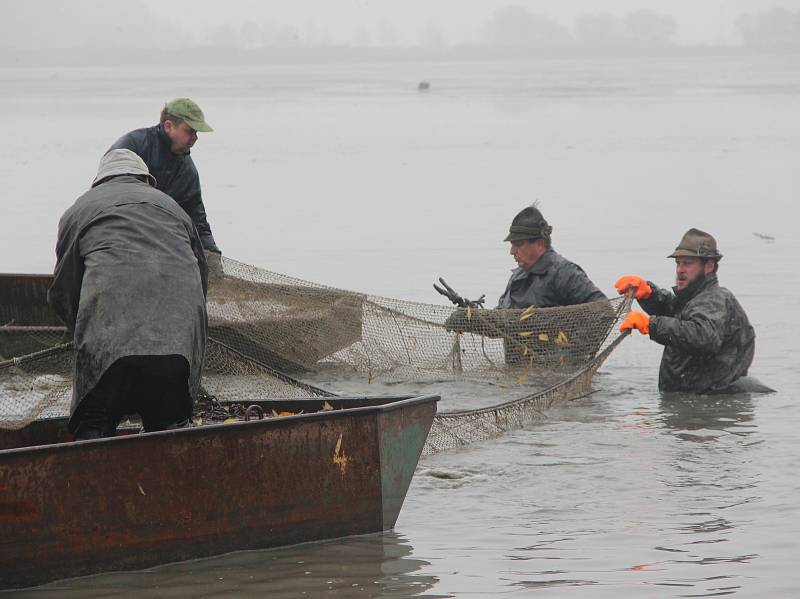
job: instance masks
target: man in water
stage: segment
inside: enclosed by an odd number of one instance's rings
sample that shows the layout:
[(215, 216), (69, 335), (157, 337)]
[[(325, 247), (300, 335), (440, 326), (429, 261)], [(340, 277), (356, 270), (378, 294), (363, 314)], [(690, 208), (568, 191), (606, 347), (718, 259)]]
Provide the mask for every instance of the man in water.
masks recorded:
[(519, 266), (513, 270), (505, 291), (499, 299), (498, 308), (526, 308), (530, 306), (545, 307), (574, 305), (608, 299), (593, 283), (581, 267), (571, 262), (556, 252), (551, 245), (552, 226), (550, 226), (536, 207), (530, 206), (519, 212), (513, 220), (508, 234), (504, 241), (511, 242), (510, 252)]
[(59, 223), (54, 280), (48, 292), (48, 301), (73, 336), (75, 354), (70, 429), (76, 440), (114, 436), (118, 424), (126, 415), (138, 413), (147, 432), (188, 425), (199, 387), (207, 334), (206, 302), (207, 268), (201, 240), (190, 218), (169, 196), (153, 188), (157, 184), (139, 156), (126, 149), (111, 150), (103, 157), (91, 189), (80, 197), (64, 214)]
[(202, 198), (198, 172), (189, 152), (198, 139), (198, 132), (209, 132), (213, 131), (204, 118), (204, 114), (198, 105), (189, 98), (179, 98), (166, 103), (161, 113), (158, 125), (129, 132), (116, 141), (110, 149), (129, 149), (140, 156), (157, 182), (157, 189), (167, 194), (188, 214), (199, 232), (204, 249), (218, 255), (222, 252), (216, 244), (208, 221)]
[(664, 347), (659, 374), (659, 389), (663, 391), (682, 391), (698, 393), (722, 392), (730, 389), (737, 380), (746, 376), (754, 355), (754, 331), (743, 309), (732, 293), (718, 284), (717, 272), (722, 255), (718, 251), (715, 239), (708, 233), (692, 227), (683, 237), (674, 252), (667, 257), (674, 258), (676, 265), (676, 285), (671, 293), (637, 276), (627, 275), (618, 279), (615, 285), (619, 293), (625, 293), (636, 287), (636, 298), (645, 312), (631, 311), (619, 328), (623, 331), (636, 329)]
[[(445, 327), (450, 331), (476, 333), (484, 336), (504, 338), (505, 356), (508, 363), (526, 362), (539, 352), (538, 361), (558, 360), (583, 361), (595, 351), (614, 316), (605, 296), (592, 282), (581, 267), (563, 257), (552, 248), (551, 239), (552, 228), (536, 206), (529, 206), (518, 213), (512, 221), (506, 241), (511, 243), (510, 253), (518, 264), (498, 302), (497, 309), (525, 309), (527, 314), (512, 313), (506, 310), (457, 310), (447, 320)], [(531, 309), (592, 303), (598, 301), (570, 326), (549, 321), (545, 314)], [(564, 346), (557, 354), (552, 354), (553, 343), (557, 341)]]
[[(518, 264), (498, 302), (497, 309), (524, 309), (533, 306), (542, 308), (547, 307), (575, 305), (607, 299), (588, 277), (581, 267), (571, 262), (552, 249), (551, 238), (552, 229), (536, 206), (529, 206), (518, 213), (512, 221), (509, 232), (504, 241), (510, 242), (510, 253)], [(451, 330), (467, 330), (469, 324), (465, 316), (465, 310), (453, 312), (446, 326)]]

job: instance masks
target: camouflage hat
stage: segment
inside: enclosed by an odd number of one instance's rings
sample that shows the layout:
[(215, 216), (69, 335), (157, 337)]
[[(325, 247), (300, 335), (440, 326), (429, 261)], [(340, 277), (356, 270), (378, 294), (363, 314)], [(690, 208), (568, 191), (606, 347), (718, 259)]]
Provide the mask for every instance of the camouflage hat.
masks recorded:
[(692, 228), (686, 232), (673, 253), (668, 256), (668, 258), (689, 257), (710, 258), (719, 260), (723, 256), (718, 252), (716, 241), (711, 235), (698, 229)]
[(214, 130), (211, 127), (204, 119), (204, 115), (201, 109), (195, 102), (188, 98), (178, 98), (166, 103), (164, 110), (166, 113), (179, 118), (186, 122), (192, 128), (199, 132), (210, 132)]
[(128, 149), (113, 149), (106, 153), (101, 159), (99, 165), (97, 174), (92, 184), (92, 188), (102, 181), (112, 176), (129, 175), (146, 175), (154, 188), (156, 185), (156, 179), (151, 175), (147, 166), (140, 156)]
[(529, 206), (518, 213), (513, 220), (509, 229), (509, 233), (503, 241), (515, 242), (529, 240), (544, 239), (549, 242), (552, 228), (547, 222), (539, 210), (533, 206)]

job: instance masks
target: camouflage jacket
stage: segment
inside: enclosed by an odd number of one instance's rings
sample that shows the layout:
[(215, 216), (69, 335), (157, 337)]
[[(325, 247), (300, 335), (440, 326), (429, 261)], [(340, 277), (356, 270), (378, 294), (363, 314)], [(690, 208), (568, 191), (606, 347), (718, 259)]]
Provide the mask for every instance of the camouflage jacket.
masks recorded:
[(647, 299), (639, 301), (641, 306), (650, 316), (650, 338), (665, 346), (659, 372), (659, 389), (663, 391), (686, 391), (698, 393), (722, 392), (738, 379), (746, 375), (753, 358), (755, 334), (742, 307), (730, 291), (718, 285), (717, 275), (713, 273), (693, 283), (685, 289), (672, 293), (650, 283), (654, 293)]
[(506, 289), (499, 300), (497, 308), (526, 308), (530, 306), (545, 307), (563, 306), (580, 304), (607, 299), (605, 295), (593, 284), (581, 267), (571, 262), (550, 248), (528, 272), (520, 267), (513, 270)]

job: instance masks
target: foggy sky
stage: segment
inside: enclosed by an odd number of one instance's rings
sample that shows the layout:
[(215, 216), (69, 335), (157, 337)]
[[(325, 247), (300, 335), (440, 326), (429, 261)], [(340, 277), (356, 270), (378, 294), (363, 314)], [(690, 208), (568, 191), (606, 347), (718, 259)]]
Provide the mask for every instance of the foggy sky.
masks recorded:
[(331, 35), (335, 41), (347, 41), (358, 26), (373, 26), (386, 22), (396, 26), (399, 32), (417, 30), (430, 23), (441, 27), (451, 42), (478, 41), (482, 27), (496, 9), (510, 5), (522, 6), (535, 13), (551, 17), (568, 26), (580, 14), (603, 12), (622, 14), (636, 10), (649, 9), (674, 16), (678, 25), (678, 41), (682, 43), (729, 43), (734, 41), (734, 24), (739, 15), (750, 12), (757, 12), (780, 6), (792, 10), (800, 9), (800, 0), (660, 0), (334, 0), (299, 0), (263, 3), (256, 0), (232, 0), (221, 5), (209, 3), (199, 6), (190, 0), (176, 0), (167, 4), (154, 0), (144, 0), (154, 13), (164, 15), (173, 14), (175, 5), (193, 13), (189, 21), (194, 27), (205, 28), (223, 22), (240, 23), (246, 19), (274, 21), (293, 24), (301, 29), (311, 22)]
[(485, 38), (485, 26), (496, 9), (512, 5), (522, 6), (531, 12), (551, 18), (570, 29), (579, 15), (606, 12), (621, 16), (630, 11), (648, 9), (672, 16), (677, 24), (676, 42), (680, 44), (734, 44), (739, 42), (735, 24), (741, 14), (763, 12), (776, 7), (800, 11), (800, 0), (612, 0), (274, 0), (267, 2), (255, 0), (228, 0), (224, 2), (198, 2), (194, 0), (128, 0), (124, 2), (103, 0), (29, 0), (23, 2), (0, 0), (0, 44), (15, 48), (54, 49), (84, 45), (123, 44), (146, 47), (179, 47), (183, 45), (201, 45), (224, 36), (226, 27), (238, 33), (247, 20), (262, 28), (266, 23), (306, 44), (346, 44), (382, 46), (416, 46), (432, 31), (446, 45), (483, 42)]

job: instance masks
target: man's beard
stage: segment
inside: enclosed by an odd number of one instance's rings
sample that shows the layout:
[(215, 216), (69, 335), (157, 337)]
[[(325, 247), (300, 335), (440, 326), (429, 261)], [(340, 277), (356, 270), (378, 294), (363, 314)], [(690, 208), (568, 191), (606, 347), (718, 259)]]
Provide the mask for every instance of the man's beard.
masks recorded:
[[(702, 285), (705, 280), (706, 276), (707, 276), (705, 272), (701, 272), (697, 277), (690, 281), (689, 282), (688, 277), (684, 277), (683, 281), (688, 281), (685, 287), (677, 289), (677, 293), (685, 293), (697, 288)], [(676, 277), (676, 282), (677, 284), (678, 277)]]

